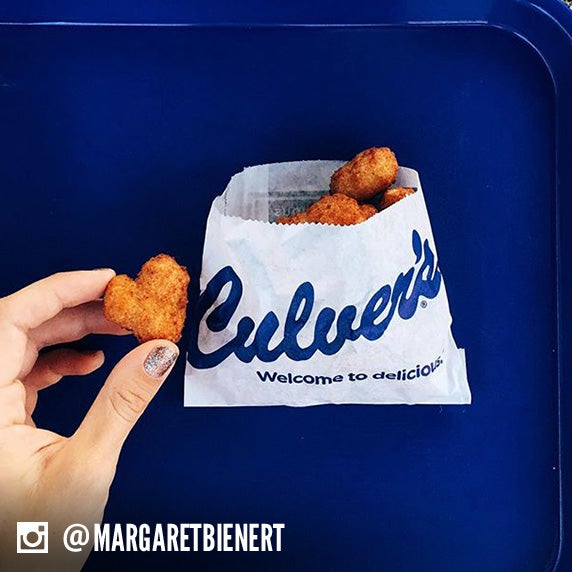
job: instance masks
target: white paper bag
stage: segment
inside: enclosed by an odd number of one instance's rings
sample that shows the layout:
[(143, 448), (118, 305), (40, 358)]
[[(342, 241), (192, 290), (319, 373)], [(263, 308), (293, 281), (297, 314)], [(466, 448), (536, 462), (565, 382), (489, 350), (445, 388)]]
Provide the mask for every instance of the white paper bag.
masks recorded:
[(286, 225), (272, 223), (276, 218), (302, 209), (328, 191), (330, 175), (344, 163), (331, 161), (308, 161), (254, 166), (234, 176), (223, 194), (214, 200), (207, 224), (200, 284), (201, 294), (193, 314), (185, 377), (185, 406), (310, 405), (329, 403), (408, 404), (468, 404), (471, 400), (463, 349), (458, 349), (450, 331), (451, 319), (443, 278), (437, 264), (437, 255), (419, 178), (414, 170), (400, 167), (396, 185), (416, 188), (416, 192), (360, 224), (349, 226), (313, 224)]

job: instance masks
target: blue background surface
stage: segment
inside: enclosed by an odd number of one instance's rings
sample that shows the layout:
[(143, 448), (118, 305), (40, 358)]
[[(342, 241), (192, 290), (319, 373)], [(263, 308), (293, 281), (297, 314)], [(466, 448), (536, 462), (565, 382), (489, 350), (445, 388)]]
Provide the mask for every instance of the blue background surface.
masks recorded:
[[(92, 554), (86, 570), (129, 565), (258, 570), (541, 570), (554, 564), (560, 545), (561, 507), (568, 514), (559, 494), (560, 470), (567, 465), (559, 448), (559, 420), (566, 430), (566, 391), (556, 375), (565, 373), (568, 338), (556, 321), (568, 312), (567, 297), (557, 294), (557, 253), (569, 252), (567, 243), (557, 241), (556, 228), (568, 228), (556, 215), (570, 200), (556, 192), (571, 182), (570, 168), (563, 165), (572, 119), (560, 102), (572, 89), (563, 71), (572, 47), (548, 16), (539, 17), (512, 3), (467, 2), (464, 9), (449, 7), (450, 17), (496, 15), (499, 24), (330, 27), (265, 26), (274, 14), (253, 3), (240, 13), (245, 20), (259, 9), (258, 25), (169, 27), (0, 26), (0, 185), (4, 202), (2, 265), (0, 296), (57, 270), (110, 266), (133, 275), (148, 256), (169, 251), (190, 268), (196, 297), (205, 222), (211, 202), (234, 173), (249, 165), (274, 161), (346, 158), (371, 145), (391, 145), (401, 163), (420, 172), (453, 314), (455, 338), (466, 350), (474, 403), (471, 407), (329, 406), (306, 408), (183, 409), (183, 359), (126, 442), (106, 513), (107, 522), (285, 522), (283, 553)], [(81, 345), (106, 349), (107, 361), (100, 374), (66, 380), (42, 393), (36, 416), (37, 424), (69, 435), (74, 431), (114, 363), (136, 342), (92, 336)], [(239, 16), (179, 11), (176, 19), (166, 7), (161, 18), (147, 2), (137, 21), (231, 21)], [(394, 25), (410, 17), (438, 19), (446, 3), (432, 12), (415, 1), (370, 19)], [(68, 3), (54, 4), (48, 13), (30, 19), (16, 7), (2, 14), (3, 20), (75, 19)], [(93, 17), (106, 22), (125, 17), (121, 3)], [(274, 17), (278, 21), (298, 21), (294, 12)], [(341, 23), (335, 3), (327, 22)], [(559, 284), (569, 284), (566, 268), (560, 268)], [(319, 12), (309, 8), (306, 21), (318, 21)]]

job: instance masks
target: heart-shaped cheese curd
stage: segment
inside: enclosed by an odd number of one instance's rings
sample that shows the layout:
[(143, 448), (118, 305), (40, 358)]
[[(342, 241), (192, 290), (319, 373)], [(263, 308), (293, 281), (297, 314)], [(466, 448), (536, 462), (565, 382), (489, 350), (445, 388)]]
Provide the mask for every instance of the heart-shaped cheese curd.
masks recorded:
[(187, 292), (189, 276), (185, 267), (179, 265), (172, 257), (165, 254), (159, 254), (146, 262), (134, 281), (126, 275), (118, 275), (109, 282), (104, 295), (104, 311), (107, 319), (133, 332), (140, 342), (156, 339), (166, 339), (176, 342), (180, 340), (186, 316)]

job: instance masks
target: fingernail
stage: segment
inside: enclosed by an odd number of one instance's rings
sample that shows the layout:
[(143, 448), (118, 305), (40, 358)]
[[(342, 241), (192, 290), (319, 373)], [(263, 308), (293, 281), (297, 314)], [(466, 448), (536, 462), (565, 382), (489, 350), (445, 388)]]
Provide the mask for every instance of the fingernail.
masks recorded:
[(95, 268), (91, 270), (94, 271), (106, 271), (115, 273), (116, 272), (112, 269), (108, 267), (103, 267), (101, 268)]
[(157, 378), (161, 378), (170, 368), (176, 360), (179, 354), (178, 352), (167, 346), (157, 346), (149, 353), (144, 362), (143, 367), (146, 373), (152, 377)]

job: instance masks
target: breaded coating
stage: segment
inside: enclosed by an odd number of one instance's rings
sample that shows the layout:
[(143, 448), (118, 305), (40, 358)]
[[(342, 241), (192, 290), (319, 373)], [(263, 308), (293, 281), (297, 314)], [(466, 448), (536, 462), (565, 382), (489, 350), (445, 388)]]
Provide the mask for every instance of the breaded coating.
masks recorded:
[(343, 194), (335, 194), (333, 195), (324, 195), (317, 201), (308, 207), (306, 211), (301, 213), (297, 213), (288, 217), (282, 217), (276, 220), (277, 223), (284, 224), (296, 224), (308, 222), (339, 225), (351, 225), (361, 223), (377, 213), (377, 209), (372, 205), (359, 205), (356, 200)]
[(332, 193), (342, 193), (360, 201), (367, 201), (380, 192), (388, 188), (396, 179), (398, 168), (398, 164), (394, 153), (387, 147), (371, 148), (358, 153), (350, 162), (345, 164), (333, 173), (330, 183), (330, 189)]
[(299, 224), (309, 222), (306, 211), (298, 213), (295, 213), (289, 216), (281, 217), (274, 222), (281, 224)]
[(104, 312), (107, 319), (133, 332), (140, 343), (154, 339), (167, 339), (177, 343), (180, 339), (186, 316), (187, 296), (187, 289), (190, 279), (185, 267), (181, 266), (170, 255), (160, 254), (146, 261), (134, 281), (126, 275), (118, 275), (109, 282), (104, 295)]
[(396, 187), (391, 189), (386, 190), (380, 202), (380, 210), (384, 210), (384, 209), (401, 200), (407, 196), (412, 194), (415, 192), (413, 188)]
[(360, 207), (362, 214), (368, 218), (369, 218), (374, 215), (377, 214), (378, 210), (373, 204), (364, 204), (360, 206)]

